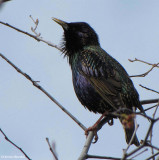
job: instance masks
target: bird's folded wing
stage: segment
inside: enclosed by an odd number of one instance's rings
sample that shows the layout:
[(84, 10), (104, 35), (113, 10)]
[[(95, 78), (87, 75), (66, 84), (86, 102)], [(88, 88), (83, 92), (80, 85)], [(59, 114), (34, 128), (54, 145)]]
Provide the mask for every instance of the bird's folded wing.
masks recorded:
[(102, 66), (102, 61), (100, 67), (98, 62), (98, 66), (94, 65), (97, 63), (93, 62), (92, 61), (94, 60), (90, 60), (92, 64), (94, 64), (93, 68), (92, 66), (91, 68), (90, 64), (84, 63), (83, 67), (82, 65), (82, 70), (80, 71), (82, 75), (86, 78), (95, 89), (102, 98), (104, 100), (108, 103), (115, 109), (117, 109), (114, 104), (111, 98), (118, 97), (119, 94), (121, 90), (121, 83), (118, 72), (112, 67), (109, 66), (109, 70), (107, 73), (107, 69), (106, 66)]

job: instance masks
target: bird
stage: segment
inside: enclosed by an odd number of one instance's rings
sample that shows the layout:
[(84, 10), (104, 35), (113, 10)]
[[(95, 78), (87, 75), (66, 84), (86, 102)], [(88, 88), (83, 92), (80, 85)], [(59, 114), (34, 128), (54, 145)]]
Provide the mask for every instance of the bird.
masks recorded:
[(139, 95), (130, 77), (122, 65), (114, 58), (103, 49), (100, 45), (98, 36), (94, 29), (86, 22), (66, 22), (56, 18), (51, 18), (64, 29), (64, 33), (61, 46), (62, 52), (67, 59), (72, 71), (72, 78), (74, 90), (78, 99), (85, 108), (92, 112), (101, 114), (105, 116), (105, 113), (118, 113), (113, 118), (118, 118), (122, 124), (125, 120), (124, 116), (128, 119), (132, 119), (131, 127), (123, 127), (125, 132), (125, 138), (127, 143), (130, 143), (139, 146), (140, 144), (136, 134), (136, 132), (132, 141), (131, 139), (135, 129), (134, 119), (130, 118), (133, 112), (133, 108), (138, 109), (144, 114), (144, 111), (139, 99)]

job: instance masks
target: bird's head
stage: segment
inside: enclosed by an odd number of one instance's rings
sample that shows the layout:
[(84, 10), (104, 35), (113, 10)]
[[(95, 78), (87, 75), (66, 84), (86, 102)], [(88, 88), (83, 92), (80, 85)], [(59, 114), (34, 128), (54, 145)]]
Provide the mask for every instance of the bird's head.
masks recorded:
[(82, 50), (85, 46), (98, 45), (99, 45), (98, 37), (96, 33), (90, 25), (84, 22), (80, 22), (68, 23), (58, 19), (54, 18), (52, 18), (55, 22), (62, 26), (62, 27), (64, 31), (63, 47), (62, 47), (65, 54), (66, 55), (68, 56), (73, 54), (78, 51)]

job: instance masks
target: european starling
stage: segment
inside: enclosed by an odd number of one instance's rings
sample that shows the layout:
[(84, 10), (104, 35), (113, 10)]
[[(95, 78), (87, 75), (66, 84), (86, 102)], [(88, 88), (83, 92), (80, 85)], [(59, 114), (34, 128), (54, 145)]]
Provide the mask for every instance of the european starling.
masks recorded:
[[(67, 57), (72, 70), (72, 76), (74, 89), (77, 96), (82, 105), (95, 113), (99, 113), (102, 114), (106, 112), (110, 113), (114, 112), (121, 113), (116, 116), (122, 123), (123, 117), (119, 115), (123, 114), (130, 117), (134, 106), (136, 111), (137, 107), (141, 112), (144, 112), (139, 100), (139, 96), (128, 74), (119, 62), (116, 60), (104, 50), (100, 46), (99, 40), (97, 35), (93, 28), (88, 24), (84, 22), (68, 23), (55, 18), (52, 19), (56, 22), (63, 27), (64, 33), (62, 49), (63, 53)], [(124, 127), (125, 132), (126, 142), (129, 143), (133, 134), (134, 130), (134, 120), (133, 118), (131, 128)], [(131, 144), (140, 145), (137, 136), (135, 135), (133, 140)], [(127, 110), (122, 110), (125, 108)]]

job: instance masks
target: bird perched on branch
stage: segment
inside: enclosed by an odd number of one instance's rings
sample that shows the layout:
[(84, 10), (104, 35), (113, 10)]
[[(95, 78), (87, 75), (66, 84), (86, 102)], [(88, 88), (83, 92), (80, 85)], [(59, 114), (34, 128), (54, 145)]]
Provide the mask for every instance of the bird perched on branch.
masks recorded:
[[(64, 55), (68, 58), (72, 71), (72, 76), (74, 89), (77, 96), (82, 105), (95, 113), (99, 113), (105, 116), (109, 115), (109, 113), (116, 113), (115, 118), (119, 118), (124, 125), (125, 135), (127, 144), (129, 143), (132, 137), (135, 127), (134, 120), (131, 115), (134, 106), (136, 111), (137, 107), (141, 112), (144, 112), (139, 100), (139, 96), (129, 76), (125, 70), (120, 63), (116, 60), (104, 50), (100, 46), (97, 34), (91, 26), (84, 22), (68, 23), (58, 19), (54, 18), (53, 19), (55, 22), (62, 26), (64, 33), (62, 50)], [(137, 136), (135, 134), (131, 144), (140, 145)], [(129, 121), (131, 118), (131, 125), (125, 125), (124, 123)]]

